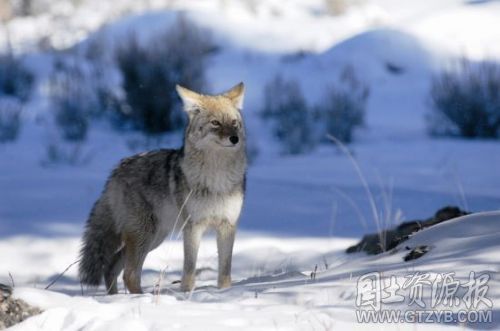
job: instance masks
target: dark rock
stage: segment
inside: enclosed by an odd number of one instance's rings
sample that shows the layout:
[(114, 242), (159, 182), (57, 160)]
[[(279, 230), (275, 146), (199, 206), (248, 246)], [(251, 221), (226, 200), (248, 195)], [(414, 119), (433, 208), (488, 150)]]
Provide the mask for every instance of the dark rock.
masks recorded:
[(403, 258), (405, 262), (406, 262), (417, 259), (426, 254), (430, 249), (430, 247), (425, 245), (421, 245), (423, 246), (418, 246), (414, 248)]
[(394, 248), (402, 242), (406, 241), (412, 234), (426, 228), (454, 218), (470, 214), (467, 212), (462, 210), (457, 207), (447, 206), (437, 211), (434, 216), (425, 220), (416, 220), (405, 222), (392, 229), (382, 231), (379, 233), (365, 235), (358, 244), (347, 248), (346, 253), (352, 253), (364, 251), (369, 254), (378, 254)]

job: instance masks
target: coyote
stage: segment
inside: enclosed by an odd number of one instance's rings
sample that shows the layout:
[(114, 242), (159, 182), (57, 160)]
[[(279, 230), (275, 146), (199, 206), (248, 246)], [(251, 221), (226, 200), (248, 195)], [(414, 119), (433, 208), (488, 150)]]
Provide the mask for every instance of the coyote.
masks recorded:
[(123, 269), (124, 284), (130, 293), (141, 293), (141, 274), (144, 261), (148, 253), (162, 243), (166, 236), (176, 231), (183, 231), (184, 261), (181, 290), (190, 291), (194, 288), (196, 262), (201, 237), (208, 228), (216, 229), (218, 254), (218, 288), (225, 288), (231, 286), (231, 264), (234, 239), (245, 191), (246, 157), (245, 146), (246, 136), (241, 112), (244, 96), (244, 84), (240, 83), (228, 91), (218, 95), (202, 95), (177, 85), (177, 90), (189, 119), (185, 130), (183, 147), (179, 149), (162, 149), (132, 156), (121, 161), (111, 174), (100, 197), (94, 205), (87, 222), (82, 244), (79, 272), (81, 282), (93, 286), (98, 286), (104, 276), (107, 293), (117, 294), (117, 277)]

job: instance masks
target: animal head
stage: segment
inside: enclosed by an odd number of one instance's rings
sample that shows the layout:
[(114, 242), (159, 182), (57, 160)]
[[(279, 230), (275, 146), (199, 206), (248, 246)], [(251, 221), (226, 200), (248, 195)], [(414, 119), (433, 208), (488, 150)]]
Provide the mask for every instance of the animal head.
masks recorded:
[(206, 95), (200, 94), (178, 85), (176, 87), (177, 91), (183, 102), (184, 111), (188, 114), (189, 120), (185, 138), (187, 143), (191, 144), (198, 149), (239, 150), (244, 147), (245, 139), (245, 134), (242, 115), (241, 114), (244, 96), (244, 84), (240, 83), (224, 93), (216, 95)]

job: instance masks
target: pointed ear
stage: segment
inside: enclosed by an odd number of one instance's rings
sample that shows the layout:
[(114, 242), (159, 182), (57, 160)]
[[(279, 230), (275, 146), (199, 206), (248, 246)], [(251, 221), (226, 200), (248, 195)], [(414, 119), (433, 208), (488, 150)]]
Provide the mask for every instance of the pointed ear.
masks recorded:
[(235, 86), (228, 91), (224, 93), (223, 94), (223, 95), (231, 100), (235, 107), (241, 110), (243, 105), (245, 89), (243, 82), (241, 82)]
[(183, 107), (185, 111), (189, 113), (190, 112), (194, 109), (196, 109), (196, 106), (199, 105), (200, 98), (199, 94), (179, 85), (176, 85), (176, 90), (180, 97), (183, 103), (184, 107)]

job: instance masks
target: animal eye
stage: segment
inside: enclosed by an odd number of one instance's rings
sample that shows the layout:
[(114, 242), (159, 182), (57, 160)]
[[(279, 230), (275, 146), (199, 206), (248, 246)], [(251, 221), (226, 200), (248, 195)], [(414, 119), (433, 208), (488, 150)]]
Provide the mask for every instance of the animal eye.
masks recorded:
[(217, 126), (221, 126), (221, 123), (220, 122), (216, 120), (212, 120), (211, 123), (212, 125)]
[(238, 121), (237, 120), (233, 120), (232, 122), (232, 126), (234, 126), (234, 127), (238, 126)]

